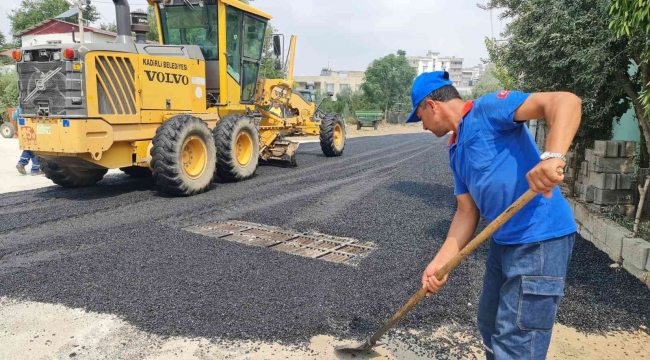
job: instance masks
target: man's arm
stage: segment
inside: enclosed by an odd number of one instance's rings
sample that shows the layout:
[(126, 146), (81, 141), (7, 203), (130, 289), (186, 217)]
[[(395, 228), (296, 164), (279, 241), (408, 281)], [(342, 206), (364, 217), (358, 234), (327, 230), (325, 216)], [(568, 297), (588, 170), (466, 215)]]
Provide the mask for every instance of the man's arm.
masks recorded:
[[(548, 92), (544, 93), (532, 93), (515, 112), (514, 117), (516, 121), (545, 118), (549, 129), (544, 150), (565, 155), (568, 151), (581, 121), (582, 103), (580, 98), (570, 92)], [(562, 159), (552, 158), (541, 162), (527, 174), (527, 179), (532, 190), (550, 198), (552, 189), (564, 180), (564, 176), (557, 173), (557, 168), (564, 168), (565, 163)]]
[(453, 219), (446, 239), (443, 245), (438, 252), (435, 257), (427, 267), (423, 273), (422, 280), (423, 287), (429, 290), (427, 296), (438, 291), (447, 282), (447, 275), (440, 281), (433, 275), (452, 258), (457, 254), (468, 244), (476, 230), (479, 218), (479, 211), (470, 194), (457, 195), (457, 210)]

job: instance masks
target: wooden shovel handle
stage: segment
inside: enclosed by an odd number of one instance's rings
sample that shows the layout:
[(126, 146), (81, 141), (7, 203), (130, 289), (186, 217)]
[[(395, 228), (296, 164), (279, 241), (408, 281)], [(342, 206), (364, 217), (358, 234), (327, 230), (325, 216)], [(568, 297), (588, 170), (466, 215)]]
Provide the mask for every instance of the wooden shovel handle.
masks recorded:
[[(493, 235), (493, 233), (529, 202), (529, 201), (538, 194), (529, 189), (485, 228), (473, 239), (456, 255), (446, 264), (436, 272), (434, 276), (440, 280), (463, 261), (464, 259), (484, 242)], [(376, 333), (369, 340), (370, 344), (374, 345), (379, 338), (408, 312), (422, 300), (428, 291), (426, 288), (421, 288), (400, 310), (396, 312), (392, 318)]]
[(439, 280), (440, 280), (463, 261), (463, 260), (489, 238), (506, 222), (530, 201), (530, 200), (538, 194), (529, 189), (501, 214), (486, 227), (456, 255), (433, 275)]

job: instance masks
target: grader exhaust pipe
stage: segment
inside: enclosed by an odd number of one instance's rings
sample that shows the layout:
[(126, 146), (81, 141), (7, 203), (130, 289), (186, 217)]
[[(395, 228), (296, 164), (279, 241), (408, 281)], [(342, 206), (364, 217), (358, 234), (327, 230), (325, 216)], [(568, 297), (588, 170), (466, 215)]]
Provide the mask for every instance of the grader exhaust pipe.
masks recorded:
[(131, 22), (130, 7), (127, 0), (113, 0), (115, 7), (116, 14), (117, 36), (114, 43), (132, 43), (134, 42), (131, 36)]

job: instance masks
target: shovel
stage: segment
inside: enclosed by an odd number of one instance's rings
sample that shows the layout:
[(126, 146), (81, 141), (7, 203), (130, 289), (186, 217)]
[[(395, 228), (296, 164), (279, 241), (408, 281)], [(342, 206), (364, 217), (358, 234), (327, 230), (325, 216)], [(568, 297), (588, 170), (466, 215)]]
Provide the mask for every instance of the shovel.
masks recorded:
[[(466, 257), (476, 249), (498, 229), (523, 207), (537, 194), (529, 189), (500, 215), (495, 219), (457, 254), (446, 264), (433, 275), (440, 280), (463, 261)], [(366, 341), (355, 346), (341, 346), (335, 347), (336, 351), (350, 353), (367, 353), (376, 345), (378, 340), (396, 323), (409, 311), (419, 303), (425, 296), (428, 290), (422, 287), (402, 308), (398, 310), (386, 324)], [(558, 174), (563, 174), (563, 169), (559, 168)]]

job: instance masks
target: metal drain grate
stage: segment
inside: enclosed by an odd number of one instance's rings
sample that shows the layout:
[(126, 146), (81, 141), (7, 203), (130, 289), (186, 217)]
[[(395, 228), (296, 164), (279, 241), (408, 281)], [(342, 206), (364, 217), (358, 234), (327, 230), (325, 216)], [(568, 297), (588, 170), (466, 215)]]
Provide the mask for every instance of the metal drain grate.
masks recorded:
[(288, 253), (332, 262), (350, 264), (376, 249), (375, 245), (369, 242), (361, 243), (354, 239), (331, 236), (314, 232), (303, 233), (293, 232), (274, 227), (258, 224), (239, 221), (229, 221), (225, 222), (213, 222), (202, 225), (198, 225), (185, 228), (184, 230), (210, 237), (256, 246), (264, 247)]

